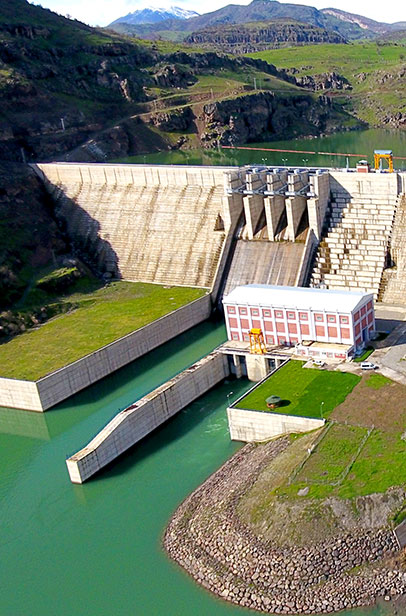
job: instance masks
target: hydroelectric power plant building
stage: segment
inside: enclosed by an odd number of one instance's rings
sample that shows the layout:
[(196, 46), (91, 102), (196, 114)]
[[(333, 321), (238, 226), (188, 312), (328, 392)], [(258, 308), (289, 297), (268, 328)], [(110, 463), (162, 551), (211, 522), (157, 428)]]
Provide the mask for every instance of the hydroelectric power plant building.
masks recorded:
[(234, 341), (249, 342), (250, 329), (262, 330), (266, 346), (295, 346), (297, 355), (340, 360), (347, 359), (366, 344), (375, 330), (373, 295), (364, 293), (297, 287), (282, 287), (266, 285), (246, 285), (235, 288), (223, 301), (228, 339)]

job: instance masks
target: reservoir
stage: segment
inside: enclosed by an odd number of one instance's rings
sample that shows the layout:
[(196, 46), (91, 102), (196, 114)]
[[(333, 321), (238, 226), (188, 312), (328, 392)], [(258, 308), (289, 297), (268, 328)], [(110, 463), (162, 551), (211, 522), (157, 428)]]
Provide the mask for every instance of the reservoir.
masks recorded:
[[(235, 381), (219, 386), (191, 405), (104, 471), (82, 486), (70, 484), (64, 458), (81, 446), (122, 407), (139, 397), (202, 356), (226, 339), (223, 325), (204, 323), (44, 414), (2, 409), (0, 413), (0, 508), (1, 530), (0, 553), (0, 616), (81, 616), (85, 613), (101, 616), (138, 614), (144, 616), (224, 616), (249, 612), (218, 600), (199, 587), (181, 570), (168, 560), (161, 547), (162, 533), (173, 511), (185, 497), (237, 450), (239, 445), (229, 440), (225, 411), (228, 393), (233, 390), (232, 399), (251, 386), (246, 380)], [(366, 612), (350, 613), (377, 616), (383, 613), (378, 607)]]
[[(242, 165), (263, 164), (269, 166), (298, 166), (346, 167), (347, 161), (345, 156), (336, 156), (317, 154), (261, 151), (218, 149), (220, 150), (199, 150), (160, 152), (144, 156), (140, 155), (124, 159), (120, 159), (114, 162), (126, 162), (156, 164), (224, 165)], [(352, 154), (358, 155), (348, 159), (349, 167), (355, 167), (356, 162), (361, 158), (368, 157), (369, 162), (373, 165), (373, 150), (378, 149), (392, 149), (395, 156), (406, 157), (406, 131), (393, 131), (381, 129), (370, 129), (370, 130), (339, 133), (325, 137), (310, 138), (285, 141), (275, 141), (264, 143), (251, 143), (246, 146), (251, 147), (287, 150)], [(406, 160), (395, 160), (395, 169), (406, 170)]]

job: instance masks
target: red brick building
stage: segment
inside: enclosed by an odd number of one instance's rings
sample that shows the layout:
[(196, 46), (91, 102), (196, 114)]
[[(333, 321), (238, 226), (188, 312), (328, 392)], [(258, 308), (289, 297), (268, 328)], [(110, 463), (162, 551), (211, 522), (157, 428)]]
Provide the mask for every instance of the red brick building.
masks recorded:
[(230, 294), (223, 299), (228, 338), (237, 341), (249, 341), (249, 332), (252, 327), (262, 329), (267, 346), (296, 346), (298, 355), (343, 359), (352, 355), (369, 341), (375, 329), (375, 323), (373, 295), (360, 292), (353, 292), (297, 287), (287, 287), (263, 285), (248, 285), (235, 288)]

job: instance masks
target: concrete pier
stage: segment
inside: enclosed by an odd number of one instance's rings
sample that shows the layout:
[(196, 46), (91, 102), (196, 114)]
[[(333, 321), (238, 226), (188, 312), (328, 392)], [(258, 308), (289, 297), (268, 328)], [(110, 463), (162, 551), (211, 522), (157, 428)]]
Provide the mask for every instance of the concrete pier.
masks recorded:
[(205, 393), (229, 375), (229, 371), (227, 358), (220, 353), (214, 352), (192, 366), (119, 413), (102, 429), (92, 441), (66, 461), (70, 478), (73, 483), (82, 483), (112, 461), (186, 406)]

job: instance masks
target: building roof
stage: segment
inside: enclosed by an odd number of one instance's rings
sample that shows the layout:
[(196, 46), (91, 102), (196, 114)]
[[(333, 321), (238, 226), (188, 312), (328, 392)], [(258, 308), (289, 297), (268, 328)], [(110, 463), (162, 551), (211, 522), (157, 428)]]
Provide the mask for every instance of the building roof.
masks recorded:
[(323, 310), (333, 312), (344, 312), (348, 313), (353, 311), (367, 298), (372, 300), (374, 295), (362, 292), (349, 292), (337, 290), (332, 290), (312, 288), (265, 285), (257, 284), (237, 286), (233, 291), (223, 298), (223, 303), (256, 306), (267, 306), (271, 305), (277, 307), (319, 310)]

